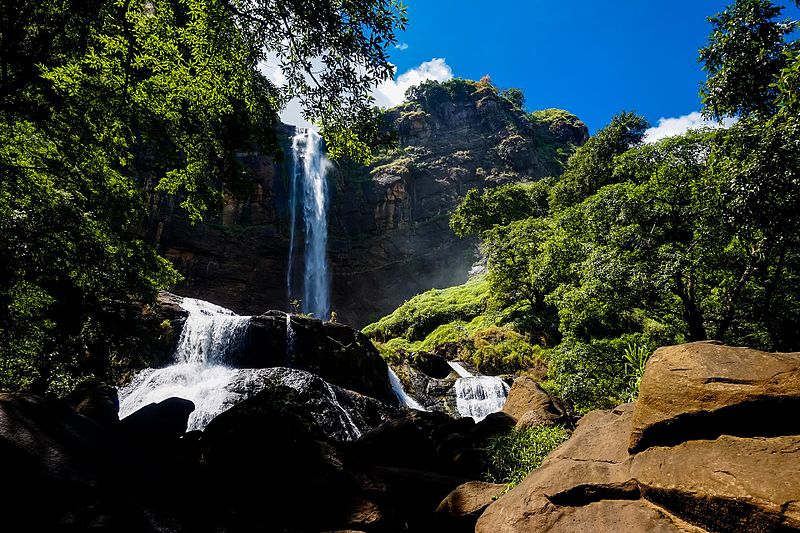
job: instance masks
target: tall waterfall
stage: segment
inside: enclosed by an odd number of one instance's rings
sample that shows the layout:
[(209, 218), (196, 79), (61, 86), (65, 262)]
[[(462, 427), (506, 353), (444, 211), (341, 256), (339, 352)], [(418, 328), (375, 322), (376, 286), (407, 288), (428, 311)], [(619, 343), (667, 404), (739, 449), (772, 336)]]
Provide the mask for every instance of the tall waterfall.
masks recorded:
[(456, 407), (461, 417), (473, 417), (476, 422), (482, 420), (489, 414), (500, 411), (504, 406), (510, 387), (501, 378), (494, 376), (473, 376), (463, 366), (456, 362), (449, 362), (449, 364), (456, 372), (460, 376), (454, 385), (456, 397)]
[(289, 215), (290, 221), (290, 237), (287, 276), (287, 290), (290, 302), (292, 298), (292, 284), (294, 277), (294, 252), (296, 245), (296, 228), (298, 221), (298, 207), (300, 207), (303, 221), (304, 237), (304, 265), (302, 291), (302, 311), (324, 320), (328, 318), (330, 310), (330, 278), (327, 260), (327, 241), (328, 233), (327, 222), (328, 194), (326, 177), (330, 164), (323, 152), (322, 139), (315, 131), (299, 131), (293, 138), (292, 146), (293, 154), (293, 170), (290, 181)]

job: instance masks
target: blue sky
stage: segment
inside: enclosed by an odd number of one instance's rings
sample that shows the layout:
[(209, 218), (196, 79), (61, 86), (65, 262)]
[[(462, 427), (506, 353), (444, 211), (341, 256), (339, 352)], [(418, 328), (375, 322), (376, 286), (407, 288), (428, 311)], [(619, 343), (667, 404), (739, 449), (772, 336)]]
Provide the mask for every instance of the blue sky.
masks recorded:
[[(398, 85), (380, 89), (387, 97), (377, 96), (379, 103), (395, 103), (407, 84), (423, 78), (444, 79), (452, 75), (476, 80), (487, 73), (499, 87), (521, 87), (525, 93), (529, 110), (551, 107), (564, 108), (578, 115), (594, 133), (620, 110), (635, 110), (656, 125), (661, 118), (680, 117), (677, 127), (700, 117), (689, 114), (700, 110), (698, 90), (704, 75), (697, 61), (697, 51), (705, 42), (710, 30), (706, 17), (724, 9), (728, 2), (712, 0), (580, 0), (576, 2), (560, 2), (549, 0), (498, 0), (491, 2), (472, 0), (405, 0), (410, 22), (407, 30), (399, 35), (401, 47), (393, 51), (391, 59), (398, 69)], [(799, 11), (793, 4), (784, 11), (786, 16), (800, 18)]]

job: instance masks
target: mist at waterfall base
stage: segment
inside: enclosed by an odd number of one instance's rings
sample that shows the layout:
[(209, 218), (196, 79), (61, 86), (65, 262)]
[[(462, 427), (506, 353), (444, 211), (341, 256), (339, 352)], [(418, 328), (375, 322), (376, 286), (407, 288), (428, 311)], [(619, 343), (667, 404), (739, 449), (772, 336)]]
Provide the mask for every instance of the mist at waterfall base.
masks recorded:
[(476, 422), (482, 420), (490, 414), (502, 410), (510, 389), (509, 385), (499, 377), (493, 376), (474, 376), (470, 373), (460, 364), (456, 362), (449, 362), (450, 367), (460, 376), (454, 386), (456, 397), (456, 407), (460, 417), (473, 417)]
[(287, 293), (289, 302), (294, 301), (293, 287), (295, 276), (295, 253), (298, 225), (301, 217), (304, 238), (301, 311), (324, 320), (330, 316), (330, 276), (327, 259), (328, 223), (327, 225), (328, 197), (327, 174), (331, 164), (324, 153), (322, 139), (316, 132), (299, 130), (292, 140), (293, 163), (289, 187), (289, 250), (287, 270)]

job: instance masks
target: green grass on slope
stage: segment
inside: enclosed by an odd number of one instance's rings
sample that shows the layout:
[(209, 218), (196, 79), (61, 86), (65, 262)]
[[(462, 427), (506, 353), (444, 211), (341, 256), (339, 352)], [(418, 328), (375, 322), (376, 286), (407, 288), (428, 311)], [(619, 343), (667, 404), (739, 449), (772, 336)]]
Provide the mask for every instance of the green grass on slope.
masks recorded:
[(484, 276), (469, 281), (463, 285), (442, 289), (432, 289), (416, 296), (405, 302), (392, 313), (376, 322), (365, 327), (362, 331), (372, 339), (382, 342), (401, 337), (410, 342), (423, 340), (441, 326), (459, 321), (466, 322), (484, 314), (488, 310), (489, 284)]
[(533, 345), (528, 338), (507, 326), (501, 326), (502, 316), (489, 310), (489, 285), (484, 277), (474, 279), (463, 285), (444, 289), (434, 289), (418, 295), (407, 301), (391, 314), (368, 326), (363, 330), (373, 341), (383, 357), (390, 363), (397, 364), (402, 360), (401, 352), (412, 353), (421, 351), (434, 352), (443, 345), (456, 345), (448, 349), (448, 353), (455, 351), (457, 358), (471, 362), (481, 373), (492, 374), (515, 373), (527, 370), (542, 363), (545, 351), (539, 346)]

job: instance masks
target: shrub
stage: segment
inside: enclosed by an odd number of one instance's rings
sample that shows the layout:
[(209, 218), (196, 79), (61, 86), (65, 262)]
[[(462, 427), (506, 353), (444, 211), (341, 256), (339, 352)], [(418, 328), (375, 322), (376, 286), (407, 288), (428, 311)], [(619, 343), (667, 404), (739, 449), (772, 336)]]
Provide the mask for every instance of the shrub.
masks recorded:
[(537, 427), (515, 430), (505, 434), (492, 437), (487, 442), (488, 461), (486, 473), (487, 480), (496, 483), (505, 483), (510, 488), (518, 484), (526, 475), (539, 466), (551, 451), (569, 438), (569, 432), (561, 426), (537, 426)]
[(542, 362), (541, 347), (532, 345), (520, 334), (508, 328), (494, 326), (477, 331), (470, 339), (473, 349), (471, 355), (472, 363), (482, 374), (493, 374), (513, 373), (526, 370)]

